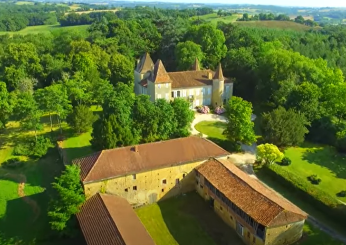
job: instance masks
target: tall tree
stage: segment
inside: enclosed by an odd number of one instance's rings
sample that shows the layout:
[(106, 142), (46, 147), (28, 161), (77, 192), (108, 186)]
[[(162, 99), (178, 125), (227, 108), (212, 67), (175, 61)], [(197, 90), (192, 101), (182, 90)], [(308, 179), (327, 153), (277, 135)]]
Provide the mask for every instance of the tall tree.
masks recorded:
[(158, 136), (158, 140), (166, 140), (172, 137), (172, 136), (176, 130), (177, 124), (175, 117), (174, 110), (171, 105), (167, 100), (163, 99), (159, 99), (155, 101), (155, 105), (157, 113), (158, 119), (158, 129), (157, 133), (159, 137)]
[(201, 62), (203, 62), (204, 56), (204, 55), (201, 49), (201, 46), (191, 41), (185, 41), (187, 42), (178, 43), (175, 50), (177, 62), (178, 64), (178, 70), (187, 71), (185, 70), (190, 70), (196, 58)]
[(111, 57), (109, 64), (109, 68), (111, 72), (110, 82), (115, 86), (117, 83), (121, 82), (128, 85), (133, 86), (134, 82), (134, 64), (126, 57), (120, 54), (113, 54)]
[(297, 145), (303, 142), (306, 134), (308, 133), (306, 126), (309, 125), (305, 118), (303, 114), (298, 113), (291, 109), (287, 110), (283, 107), (279, 107), (279, 108), (267, 113), (262, 114), (261, 128), (263, 135), (263, 140), (269, 143), (274, 144), (280, 147), (288, 146)]
[(172, 109), (173, 107), (175, 119), (177, 122), (176, 130), (174, 134), (175, 137), (185, 137), (189, 135), (190, 135), (191, 125), (191, 124), (194, 119), (194, 113), (190, 108), (190, 103), (186, 100), (182, 98), (176, 98), (171, 103)]
[(0, 130), (6, 127), (6, 124), (11, 114), (13, 109), (13, 105), (10, 94), (7, 90), (6, 84), (4, 82), (0, 82)]
[(256, 141), (256, 136), (254, 130), (254, 124), (251, 120), (252, 112), (252, 105), (250, 102), (246, 101), (239, 97), (233, 96), (229, 101), (226, 107), (226, 116), (228, 120), (224, 133), (228, 139), (232, 144), (235, 147), (239, 150), (239, 143), (250, 145)]
[(81, 133), (87, 132), (92, 128), (92, 124), (96, 121), (98, 117), (92, 112), (88, 106), (82, 105), (77, 105), (73, 110), (71, 114), (69, 115), (67, 119), (68, 122), (76, 132)]
[(57, 231), (64, 235), (68, 234), (69, 235), (71, 231), (71, 220), (72, 216), (78, 213), (82, 204), (85, 202), (85, 198), (83, 189), (81, 185), (80, 178), (80, 168), (76, 165), (66, 165), (66, 169), (62, 173), (60, 176), (55, 178), (55, 181), (52, 185), (56, 192), (58, 196), (51, 200), (49, 208), (48, 215), (50, 219), (50, 224), (52, 229)]

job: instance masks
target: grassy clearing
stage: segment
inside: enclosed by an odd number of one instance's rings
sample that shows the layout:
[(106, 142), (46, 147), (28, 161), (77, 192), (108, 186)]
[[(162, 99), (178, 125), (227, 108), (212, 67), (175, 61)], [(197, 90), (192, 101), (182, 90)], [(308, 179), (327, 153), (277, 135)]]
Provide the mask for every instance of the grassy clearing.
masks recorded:
[(337, 197), (337, 193), (343, 190), (346, 190), (346, 157), (338, 154), (334, 148), (326, 146), (319, 146), (311, 144), (306, 144), (301, 147), (293, 147), (289, 148), (283, 153), (292, 160), (292, 165), (285, 167), (286, 170), (302, 177), (306, 182), (306, 184), (313, 185), (308, 181), (307, 177), (316, 174), (322, 180), (319, 185), (315, 186), (335, 197), (344, 202), (346, 202), (346, 197)]
[(18, 1), (14, 3), (17, 5), (34, 5), (34, 2), (24, 1)]
[(136, 210), (137, 214), (157, 245), (190, 245), (192, 244), (207, 245), (225, 244), (240, 245), (244, 244), (237, 234), (225, 224), (203, 200), (197, 193), (192, 192), (186, 195), (177, 197), (140, 208)]
[(226, 127), (226, 124), (222, 122), (212, 121), (203, 121), (195, 125), (195, 129), (203, 134), (207, 135), (212, 138), (221, 139), (219, 140), (224, 140), (228, 139), (222, 134)]
[(13, 35), (17, 34), (22, 35), (34, 34), (45, 33), (45, 34), (53, 32), (72, 31), (78, 31), (85, 32), (86, 34), (88, 26), (90, 25), (86, 25), (72, 26), (62, 27), (58, 24), (54, 25), (50, 25), (32, 26), (26, 27), (26, 28), (19, 31), (13, 32), (0, 32), (0, 35), (4, 35), (8, 34), (12, 36)]
[(189, 18), (192, 20), (197, 20), (198, 18), (206, 21), (211, 23), (215, 25), (220, 21), (227, 23), (235, 22), (241, 15), (237, 15), (227, 16), (221, 17), (216, 14), (218, 13), (211, 13), (213, 14), (209, 14), (196, 17), (198, 16), (196, 16)]
[(237, 21), (236, 24), (240, 26), (249, 27), (254, 27), (267, 28), (282, 29), (286, 29), (298, 31), (307, 31), (311, 29), (312, 28), (304, 25), (289, 21)]
[(294, 245), (343, 245), (343, 243), (341, 242), (336, 241), (325, 233), (318, 229), (308, 223), (306, 223), (303, 230), (304, 232), (303, 238), (298, 242)]

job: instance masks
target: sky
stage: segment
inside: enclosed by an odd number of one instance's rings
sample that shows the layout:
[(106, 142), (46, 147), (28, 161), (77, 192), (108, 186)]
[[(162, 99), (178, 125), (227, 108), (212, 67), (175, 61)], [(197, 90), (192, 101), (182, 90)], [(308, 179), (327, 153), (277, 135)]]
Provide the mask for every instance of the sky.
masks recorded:
[[(289, 6), (293, 6), (314, 7), (346, 7), (346, 0), (327, 0), (329, 1), (323, 0), (190, 0), (187, 2), (192, 3), (196, 2), (201, 3), (218, 3), (239, 4), (253, 4), (268, 5)], [(187, 1), (181, 0), (157, 0), (155, 1), (168, 2), (185, 2)]]

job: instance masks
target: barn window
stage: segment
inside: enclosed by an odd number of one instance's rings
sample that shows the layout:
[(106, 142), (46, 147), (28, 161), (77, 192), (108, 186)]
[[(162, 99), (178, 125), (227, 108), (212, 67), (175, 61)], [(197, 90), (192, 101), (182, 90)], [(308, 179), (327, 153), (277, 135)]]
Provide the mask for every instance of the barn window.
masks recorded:
[(133, 190), (137, 190), (137, 186), (133, 186)]
[(123, 191), (128, 192), (128, 188), (127, 188)]
[(164, 178), (162, 181), (162, 184), (166, 184), (167, 182), (166, 178), (165, 180)]
[(164, 189), (162, 189), (162, 192), (164, 192)]
[(134, 174), (132, 176), (134, 181), (135, 179), (136, 181), (136, 174)]

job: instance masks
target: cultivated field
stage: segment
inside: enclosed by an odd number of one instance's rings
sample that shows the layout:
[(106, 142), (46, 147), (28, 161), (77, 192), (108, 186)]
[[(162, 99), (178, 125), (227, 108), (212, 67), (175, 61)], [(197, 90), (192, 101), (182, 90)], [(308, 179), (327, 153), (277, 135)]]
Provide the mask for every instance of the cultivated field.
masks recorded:
[(221, 17), (216, 14), (218, 13), (211, 13), (213, 14), (209, 14), (196, 17), (198, 16), (196, 16), (189, 18), (192, 20), (197, 20), (198, 18), (206, 21), (216, 25), (217, 23), (217, 22), (221, 21), (227, 23), (235, 22), (241, 15), (235, 14), (231, 16), (225, 16)]
[(256, 28), (260, 27), (265, 28), (284, 29), (288, 29), (298, 31), (306, 31), (311, 29), (311, 27), (293, 22), (289, 21), (237, 21), (236, 24), (240, 26), (251, 27), (256, 27)]
[(87, 14), (95, 12), (112, 12), (114, 13), (120, 10), (116, 9), (109, 9), (107, 10), (98, 10), (82, 11), (78, 11), (66, 12), (65, 15), (72, 14), (70, 13), (83, 14)]
[(13, 32), (0, 32), (0, 35), (4, 35), (8, 34), (12, 36), (13, 35), (17, 34), (22, 35), (33, 34), (44, 33), (48, 33), (60, 31), (79, 31), (84, 32), (86, 33), (89, 26), (89, 25), (70, 26), (62, 27), (58, 24), (54, 25), (50, 25), (32, 26), (26, 27), (26, 28), (19, 31)]

